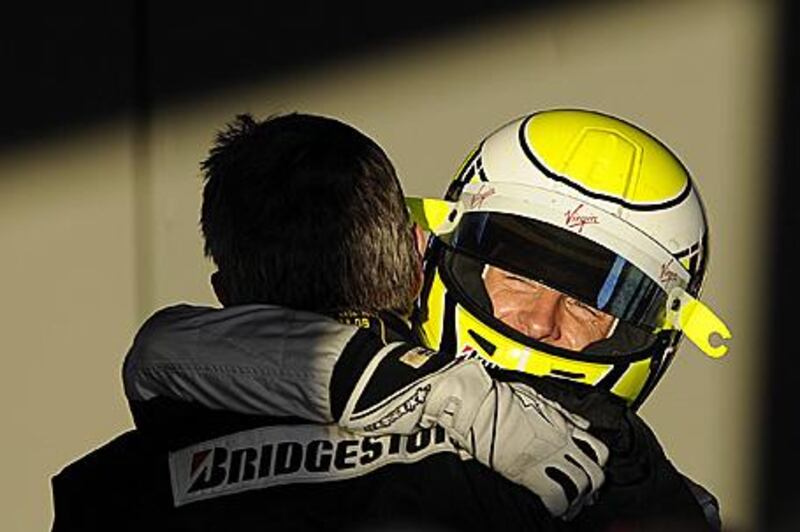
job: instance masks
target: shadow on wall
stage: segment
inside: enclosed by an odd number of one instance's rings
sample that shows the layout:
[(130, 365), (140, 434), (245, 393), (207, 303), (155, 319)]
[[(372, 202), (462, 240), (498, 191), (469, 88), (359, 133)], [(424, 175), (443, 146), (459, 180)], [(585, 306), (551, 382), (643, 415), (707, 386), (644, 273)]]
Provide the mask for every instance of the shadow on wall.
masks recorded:
[(348, 57), (368, 54), (464, 26), (479, 25), (508, 14), (549, 4), (540, 0), (502, 0), (489, 3), (470, 0), (453, 5), (425, 2), (391, 4), (368, 2), (331, 3), (320, 0), (301, 2), (227, 2), (224, 10), (214, 3), (177, 4), (144, 0), (126, 0), (79, 11), (64, 4), (48, 4), (46, 18), (37, 4), (15, 5), (13, 23), (4, 28), (0, 56), (8, 71), (17, 73), (15, 80), (3, 84), (4, 124), (0, 132), (0, 148), (18, 145), (24, 141), (66, 137), (74, 130), (100, 121), (150, 113), (154, 107), (199, 98), (221, 89), (282, 78), (289, 73), (311, 69)]

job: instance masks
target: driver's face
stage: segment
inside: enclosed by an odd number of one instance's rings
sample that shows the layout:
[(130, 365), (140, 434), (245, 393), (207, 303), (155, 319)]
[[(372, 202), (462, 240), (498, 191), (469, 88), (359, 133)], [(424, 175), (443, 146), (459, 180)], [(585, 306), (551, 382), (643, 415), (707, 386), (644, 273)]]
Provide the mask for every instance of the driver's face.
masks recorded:
[(551, 345), (575, 351), (580, 351), (590, 344), (607, 337), (614, 321), (613, 316), (598, 310), (564, 294), (539, 283), (508, 272), (493, 266), (488, 266), (484, 274), (484, 283), (494, 310), (494, 316), (507, 325), (530, 337)]

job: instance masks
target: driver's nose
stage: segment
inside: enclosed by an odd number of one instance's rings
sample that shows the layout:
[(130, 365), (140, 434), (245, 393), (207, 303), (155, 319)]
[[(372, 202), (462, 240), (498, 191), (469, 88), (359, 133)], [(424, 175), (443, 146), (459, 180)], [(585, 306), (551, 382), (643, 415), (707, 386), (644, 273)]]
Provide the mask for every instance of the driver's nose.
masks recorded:
[(528, 336), (537, 340), (556, 340), (560, 338), (560, 329), (558, 324), (557, 313), (562, 300), (564, 296), (559, 292), (543, 287), (533, 302), (518, 314), (518, 319), (520, 330)]

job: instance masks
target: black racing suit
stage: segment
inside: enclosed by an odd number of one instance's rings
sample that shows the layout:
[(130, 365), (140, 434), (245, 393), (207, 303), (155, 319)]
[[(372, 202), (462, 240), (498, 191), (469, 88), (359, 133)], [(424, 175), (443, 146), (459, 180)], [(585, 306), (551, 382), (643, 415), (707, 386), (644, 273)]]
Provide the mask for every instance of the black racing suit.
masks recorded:
[[(339, 324), (325, 318), (260, 305), (218, 310), (180, 306), (155, 315), (141, 330), (126, 363), (126, 388), (137, 427), (64, 469), (53, 480), (56, 531), (100, 529), (121, 530), (452, 530), (621, 530), (709, 530), (701, 509), (684, 480), (664, 456), (652, 433), (640, 420), (612, 398), (589, 389), (570, 390), (561, 384), (504, 372), (499, 378), (531, 379), (538, 390), (592, 421), (596, 434), (612, 449), (607, 481), (596, 504), (585, 509), (571, 523), (552, 518), (537, 497), (465, 456), (438, 427), (407, 436), (364, 437), (350, 434), (329, 423), (319, 412), (329, 407), (331, 420), (343, 406), (339, 398), (375, 354), (396, 342), (406, 347), (392, 352), (405, 353), (413, 339), (400, 320), (349, 317), (358, 327)], [(389, 356), (375, 383), (377, 395), (415, 378), (415, 372)], [(280, 356), (264, 356), (264, 330), (282, 331)], [(137, 348), (160, 355), (161, 363), (138, 368), (135, 364)], [(179, 315), (178, 326), (160, 327), (162, 317)], [(129, 379), (131, 373), (148, 374), (147, 386)], [(308, 412), (300, 418), (279, 415)], [(255, 415), (273, 411), (281, 417)]]

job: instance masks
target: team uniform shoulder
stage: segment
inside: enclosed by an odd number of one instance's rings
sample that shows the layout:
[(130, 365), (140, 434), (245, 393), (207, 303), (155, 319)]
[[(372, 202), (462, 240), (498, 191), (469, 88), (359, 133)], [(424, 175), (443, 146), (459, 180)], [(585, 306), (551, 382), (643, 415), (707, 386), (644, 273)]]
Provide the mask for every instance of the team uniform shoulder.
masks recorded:
[(453, 361), (455, 357), (419, 346), (404, 340), (392, 341), (379, 333), (381, 326), (377, 325), (373, 325), (358, 331), (344, 349), (333, 370), (330, 385), (331, 411), (335, 420), (340, 420), (348, 402), (352, 397), (358, 397), (356, 404), (352, 406), (351, 414), (366, 411), (396, 397), (427, 377), (439, 371)]

